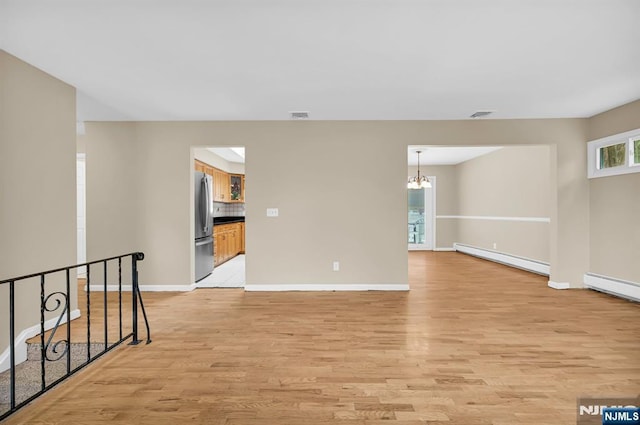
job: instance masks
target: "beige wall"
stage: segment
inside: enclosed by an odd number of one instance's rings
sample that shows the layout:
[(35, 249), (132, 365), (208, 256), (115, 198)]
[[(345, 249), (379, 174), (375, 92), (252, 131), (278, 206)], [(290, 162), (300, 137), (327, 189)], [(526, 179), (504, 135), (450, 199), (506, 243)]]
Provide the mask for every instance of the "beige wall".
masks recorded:
[[(325, 131), (308, 131), (313, 125), (293, 126), (289, 123), (139, 123), (137, 143), (142, 154), (140, 161), (162, 169), (164, 173), (145, 190), (150, 221), (169, 231), (157, 232), (154, 227), (141, 234), (140, 246), (151, 253), (143, 266), (149, 282), (183, 284), (192, 282), (191, 253), (193, 244), (190, 145), (220, 145), (222, 140), (230, 146), (239, 145), (238, 140), (246, 141), (246, 218), (247, 284), (360, 283), (394, 284), (407, 282), (405, 234), (398, 234), (384, 222), (404, 223), (405, 213), (402, 209), (380, 209), (381, 198), (395, 205), (406, 205), (406, 193), (392, 189), (404, 183), (406, 153), (391, 146), (382, 146), (372, 150), (366, 137), (350, 135), (335, 136)], [(370, 167), (383, 172), (373, 173), (367, 184), (357, 190), (350, 184), (344, 184), (349, 176), (369, 174)], [(267, 218), (264, 211), (269, 207), (279, 207), (280, 218)], [(341, 272), (332, 272), (331, 266), (334, 260), (341, 261)], [(159, 184), (165, 189), (161, 200), (153, 187)], [(167, 197), (173, 201), (162, 208), (157, 208)], [(172, 271), (164, 270), (167, 264), (172, 264)], [(167, 190), (170, 181), (174, 191)], [(381, 248), (380, 239), (388, 246)], [(159, 267), (152, 267), (155, 258)]]
[[(590, 253), (591, 263), (588, 271), (615, 278), (640, 282), (640, 219), (640, 173), (589, 179), (590, 199)], [(592, 140), (640, 128), (640, 100), (592, 117), (589, 121), (589, 132), (588, 139)]]
[[(551, 214), (550, 205), (552, 194), (550, 182), (550, 152), (548, 146), (518, 146), (504, 148), (457, 165), (458, 183), (457, 191), (459, 205), (458, 214), (463, 217), (476, 216), (503, 218), (512, 217), (521, 219), (538, 218), (549, 219)], [(549, 262), (550, 234), (549, 223), (532, 221), (466, 219), (457, 219), (458, 227), (457, 242), (545, 262)]]
[(640, 128), (640, 99), (594, 116), (588, 120), (588, 140), (594, 140), (615, 134)]
[[(436, 248), (450, 248), (456, 242), (493, 250), (494, 242), (498, 251), (546, 262), (550, 256), (550, 223), (537, 222), (451, 218), (442, 216), (470, 216), (550, 218), (551, 212), (552, 189), (550, 181), (551, 152), (548, 146), (511, 146), (457, 165), (441, 166), (424, 166), (420, 168), (423, 174), (437, 177), (436, 204), (437, 211), (436, 230)], [(418, 167), (409, 167), (409, 174), (414, 176)]]
[[(453, 165), (443, 165), (441, 166), (420, 166), (421, 175), (432, 176), (436, 176), (436, 216), (449, 215), (456, 215), (458, 210), (458, 199), (457, 176), (456, 167)], [(457, 222), (449, 219), (436, 219), (436, 240), (435, 249), (440, 248), (451, 249), (457, 240)], [(415, 176), (417, 172), (417, 166), (408, 166), (408, 176)]]
[(628, 174), (624, 175), (592, 179), (590, 183), (591, 195), (590, 249), (591, 257), (589, 272), (640, 283), (640, 174)]
[[(141, 220), (141, 188), (139, 182), (143, 164), (137, 160), (135, 137), (135, 123), (120, 122), (93, 128), (89, 144), (87, 134), (78, 136), (79, 143), (85, 145), (86, 159), (86, 202), (87, 208), (86, 217), (87, 261), (92, 261), (136, 251), (138, 243), (139, 220)], [(109, 217), (102, 221), (101, 217)]]
[[(187, 284), (193, 282), (192, 257), (192, 146), (246, 146), (247, 284), (362, 283), (407, 284), (406, 219), (406, 153), (408, 145), (461, 145), (564, 144), (568, 149), (558, 149), (558, 167), (572, 162), (576, 146), (584, 148), (586, 120), (513, 120), (393, 122), (133, 122), (125, 137), (134, 137), (133, 144), (112, 140), (114, 154), (105, 159), (93, 155), (91, 146), (94, 135), (106, 135), (116, 123), (86, 123), (87, 175), (91, 175), (92, 161), (105, 161), (102, 178), (125, 184), (129, 179), (115, 172), (118, 161), (128, 161), (134, 156), (133, 178), (137, 183), (138, 208), (134, 213), (137, 247), (148, 255), (140, 268), (144, 284)], [(550, 212), (552, 220), (564, 221), (570, 217), (572, 222), (551, 235), (551, 245), (556, 244), (556, 252), (552, 259), (552, 279), (580, 286), (582, 274), (588, 265), (588, 251), (580, 251), (581, 236), (588, 231), (588, 193), (585, 164), (584, 160), (562, 172), (562, 187), (553, 188), (558, 199), (570, 190), (574, 195), (571, 203), (557, 202), (558, 209)], [(95, 234), (94, 225), (116, 226), (115, 218), (93, 204), (88, 196), (87, 213), (89, 240)], [(280, 208), (280, 218), (265, 218), (267, 207)], [(331, 263), (334, 259), (341, 262), (341, 272), (331, 272)], [(117, 243), (107, 237), (100, 243), (104, 248)], [(88, 192), (96, 190), (88, 181)]]
[[(0, 280), (59, 267), (76, 264), (76, 146), (75, 123), (75, 92), (74, 88), (0, 50)], [(33, 281), (27, 284), (16, 284), (16, 336), (21, 330), (39, 323), (39, 285)], [(6, 348), (8, 341), (8, 291), (5, 284), (0, 290), (0, 353)], [(47, 292), (59, 289), (60, 276), (48, 279)], [(75, 296), (72, 296), (72, 308), (76, 308)]]

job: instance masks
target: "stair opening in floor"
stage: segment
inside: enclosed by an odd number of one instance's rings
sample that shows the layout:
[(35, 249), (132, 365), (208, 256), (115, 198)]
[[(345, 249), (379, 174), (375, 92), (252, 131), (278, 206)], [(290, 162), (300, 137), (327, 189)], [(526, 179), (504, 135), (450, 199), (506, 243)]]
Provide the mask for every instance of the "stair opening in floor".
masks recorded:
[[(151, 342), (149, 324), (139, 288), (137, 264), (144, 259), (144, 254), (136, 252), (123, 255), (13, 278), (0, 281), (0, 290), (7, 293), (6, 301), (8, 314), (0, 318), (0, 326), (8, 328), (8, 348), (0, 347), (0, 420), (5, 418), (105, 354), (127, 341), (134, 346), (141, 342), (138, 321), (144, 320), (147, 344)], [(78, 270), (83, 270), (86, 274), (84, 278), (78, 279)], [(39, 320), (36, 325), (24, 327), (24, 324)]]

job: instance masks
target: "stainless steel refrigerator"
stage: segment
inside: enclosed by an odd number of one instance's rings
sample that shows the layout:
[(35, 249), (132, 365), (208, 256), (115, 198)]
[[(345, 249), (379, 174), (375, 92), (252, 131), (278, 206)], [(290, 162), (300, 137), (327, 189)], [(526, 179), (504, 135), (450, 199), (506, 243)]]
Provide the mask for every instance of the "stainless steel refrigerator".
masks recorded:
[(196, 282), (208, 276), (214, 269), (213, 243), (212, 188), (212, 177), (202, 172), (194, 172), (194, 204), (195, 217), (194, 221), (195, 225), (195, 278)]

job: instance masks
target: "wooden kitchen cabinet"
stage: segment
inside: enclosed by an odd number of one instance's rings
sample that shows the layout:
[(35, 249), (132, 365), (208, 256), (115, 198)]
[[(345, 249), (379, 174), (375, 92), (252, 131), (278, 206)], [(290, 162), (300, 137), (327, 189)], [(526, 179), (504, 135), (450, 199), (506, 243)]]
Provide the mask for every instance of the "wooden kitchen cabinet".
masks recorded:
[(196, 159), (194, 162), (195, 171), (203, 172), (211, 176), (213, 180), (213, 201), (218, 202), (229, 203), (244, 202), (245, 186), (245, 177), (241, 174), (230, 174), (224, 171), (218, 169)]
[(228, 230), (225, 225), (221, 226), (214, 226), (214, 266), (220, 265), (229, 259), (229, 239)]
[(214, 201), (219, 202), (229, 202), (230, 200), (229, 178), (229, 174), (223, 171), (213, 168), (213, 179), (214, 197)]
[(244, 202), (244, 176), (239, 174), (229, 174), (230, 190), (230, 202)]
[(231, 223), (229, 224), (224, 224), (214, 225), (214, 265), (217, 266), (244, 252), (244, 223)]
[(231, 240), (230, 253), (232, 258), (238, 255), (241, 251), (241, 244), (242, 246), (241, 237), (242, 234), (241, 229), (241, 225), (244, 223), (233, 223), (231, 231)]
[(222, 254), (221, 241), (222, 239), (220, 234), (216, 232), (215, 227), (214, 225), (214, 232), (213, 236), (214, 244), (213, 250), (214, 256), (214, 266), (218, 266), (221, 262), (221, 252)]
[(207, 164), (202, 162), (198, 160), (195, 160), (195, 171), (203, 172), (203, 173), (207, 174), (212, 177), (214, 176), (214, 172), (215, 168), (212, 167)]
[(231, 227), (230, 231), (229, 240), (229, 259), (235, 257), (239, 252), (239, 245), (238, 241), (239, 237), (238, 231), (238, 227), (235, 223)]
[(245, 223), (243, 222), (238, 224), (240, 224), (240, 254), (245, 254)]

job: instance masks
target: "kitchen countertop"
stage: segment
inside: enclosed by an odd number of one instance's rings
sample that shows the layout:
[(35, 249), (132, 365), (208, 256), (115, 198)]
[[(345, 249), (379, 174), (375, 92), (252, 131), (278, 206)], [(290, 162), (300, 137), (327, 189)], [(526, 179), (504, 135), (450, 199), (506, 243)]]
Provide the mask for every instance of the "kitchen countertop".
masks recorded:
[(217, 225), (235, 223), (241, 222), (245, 222), (245, 217), (243, 216), (229, 216), (225, 217), (214, 217), (213, 222), (214, 226)]

